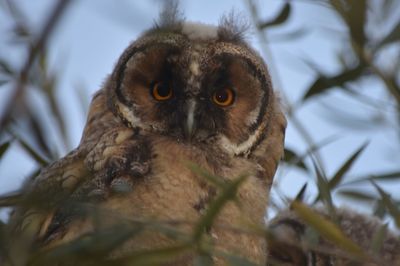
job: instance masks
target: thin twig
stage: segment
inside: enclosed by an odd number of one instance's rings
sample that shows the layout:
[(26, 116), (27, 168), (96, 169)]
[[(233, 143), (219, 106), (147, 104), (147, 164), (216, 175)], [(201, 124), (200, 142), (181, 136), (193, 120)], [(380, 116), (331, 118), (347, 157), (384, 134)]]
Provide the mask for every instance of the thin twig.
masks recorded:
[(14, 92), (6, 104), (3, 115), (0, 119), (0, 129), (5, 129), (6, 125), (9, 123), (11, 116), (13, 110), (16, 105), (16, 103), (22, 96), (25, 90), (26, 84), (28, 80), (29, 74), (35, 60), (41, 51), (45, 48), (49, 38), (57, 23), (60, 19), (66, 8), (71, 1), (72, 0), (59, 0), (57, 4), (54, 8), (47, 20), (37, 40), (31, 47), (28, 55), (14, 87)]

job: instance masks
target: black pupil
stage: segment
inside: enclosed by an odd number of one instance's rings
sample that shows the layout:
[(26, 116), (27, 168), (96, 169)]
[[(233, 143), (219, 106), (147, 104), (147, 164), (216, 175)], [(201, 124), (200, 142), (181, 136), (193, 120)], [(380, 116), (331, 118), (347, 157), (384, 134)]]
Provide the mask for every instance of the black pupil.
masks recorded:
[(160, 84), (156, 85), (156, 89), (158, 94), (159, 94), (159, 96), (163, 97), (167, 97), (170, 93), (170, 88), (168, 84), (164, 83), (158, 83)]
[(228, 94), (227, 90), (220, 90), (222, 91), (217, 91), (216, 94), (216, 99), (218, 102), (222, 102), (222, 103), (227, 101), (229, 97)]

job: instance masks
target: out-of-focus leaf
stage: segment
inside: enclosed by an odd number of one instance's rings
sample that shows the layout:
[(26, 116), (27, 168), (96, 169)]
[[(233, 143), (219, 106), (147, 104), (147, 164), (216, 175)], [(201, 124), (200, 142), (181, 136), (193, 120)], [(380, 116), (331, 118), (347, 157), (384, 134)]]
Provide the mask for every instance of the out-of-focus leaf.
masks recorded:
[(367, 146), (368, 145), (368, 141), (367, 143), (365, 143), (352, 154), (347, 161), (346, 161), (329, 181), (329, 187), (331, 190), (335, 188), (336, 186), (342, 182), (343, 178), (348, 171), (349, 171), (351, 167), (358, 157)]
[(148, 250), (136, 252), (133, 252), (127, 257), (115, 260), (121, 265), (163, 265), (172, 260), (182, 255), (192, 247), (188, 244), (182, 244), (184, 245), (169, 246), (171, 247), (156, 249)]
[(10, 141), (8, 141), (0, 145), (0, 160), (2, 157), (5, 153), (9, 147), (10, 145)]
[(191, 162), (186, 162), (187, 167), (194, 173), (199, 175), (206, 179), (212, 184), (220, 188), (224, 188), (226, 186), (226, 182), (220, 177), (214, 175), (210, 173), (204, 169), (200, 167), (196, 164)]
[(237, 191), (239, 187), (245, 180), (247, 176), (243, 175), (230, 182), (226, 184), (224, 189), (222, 189), (216, 199), (212, 201), (207, 210), (205, 214), (198, 222), (194, 230), (193, 237), (194, 241), (199, 241), (206, 230), (210, 229), (216, 218), (218, 214), (228, 201), (234, 200), (236, 196)]
[(364, 256), (362, 249), (344, 234), (339, 227), (316, 212), (304, 204), (297, 201), (292, 201), (291, 207), (304, 222), (309, 225), (317, 231), (323, 237), (342, 249), (349, 252), (354, 255), (358, 257)]
[(400, 20), (394, 27), (390, 33), (380, 42), (380, 45), (381, 47), (387, 44), (400, 41)]
[(369, 202), (374, 201), (377, 199), (376, 196), (373, 195), (363, 191), (347, 190), (341, 189), (343, 190), (338, 191), (337, 193), (342, 196), (347, 198), (359, 201), (367, 201)]
[(359, 47), (363, 47), (366, 39), (364, 29), (364, 25), (366, 20), (367, 4), (367, 0), (349, 0), (345, 1), (339, 0), (330, 0), (331, 4), (336, 11), (342, 18), (349, 28), (352, 40), (356, 42)]
[(280, 11), (278, 15), (273, 19), (265, 22), (259, 23), (258, 27), (260, 28), (258, 29), (264, 29), (270, 27), (279, 25), (284, 23), (289, 18), (291, 11), (291, 4), (288, 2), (286, 2), (283, 7)]
[(357, 80), (361, 75), (363, 73), (364, 67), (360, 65), (351, 69), (347, 69), (343, 71), (339, 74), (329, 77), (321, 75), (316, 79), (304, 95), (303, 97), (303, 101), (311, 98), (312, 97), (322, 93), (334, 87), (343, 87), (344, 84), (348, 82)]
[(387, 233), (387, 229), (388, 225), (386, 224), (384, 224), (380, 226), (379, 230), (378, 230), (375, 232), (371, 241), (371, 249), (374, 254), (379, 255), (380, 251), (383, 246), (383, 243), (385, 239)]
[(248, 260), (248, 259), (224, 252), (220, 252), (216, 251), (218, 252), (213, 252), (217, 255), (221, 257), (225, 258), (228, 263), (227, 265), (236, 266), (255, 266), (258, 264), (255, 264)]
[(0, 73), (4, 74), (2, 75), (10, 76), (14, 76), (15, 74), (15, 70), (11, 69), (13, 68), (5, 61), (6, 60), (0, 59)]
[(7, 79), (0, 79), (0, 86), (2, 86), (9, 82), (9, 80)]
[(346, 182), (346, 185), (352, 185), (366, 182), (367, 181), (373, 181), (371, 180), (378, 181), (398, 181), (399, 178), (400, 180), (400, 171), (393, 171), (395, 172), (390, 172), (378, 174), (371, 174), (367, 176), (358, 177), (348, 182)]
[(208, 254), (200, 254), (194, 258), (194, 261), (193, 266), (212, 266), (214, 265), (212, 257)]
[(307, 183), (305, 183), (297, 194), (295, 198), (296, 201), (303, 202), (305, 193), (307, 187)]
[(299, 29), (293, 30), (289, 32), (271, 35), (271, 38), (268, 40), (272, 43), (290, 41), (295, 41), (295, 40), (303, 37), (309, 33), (309, 29), (305, 28), (301, 28)]
[(18, 139), (18, 141), (27, 153), (38, 163), (43, 166), (46, 166), (49, 162), (33, 149), (28, 143), (21, 139)]
[(300, 156), (295, 152), (292, 150), (288, 148), (285, 148), (284, 151), (284, 162), (289, 163), (287, 164), (293, 165), (303, 170), (307, 171), (307, 168)]
[(314, 166), (316, 174), (317, 180), (317, 185), (319, 192), (319, 193), (314, 202), (315, 204), (320, 198), (325, 203), (329, 211), (329, 213), (332, 217), (336, 219), (336, 215), (335, 210), (332, 199), (331, 190), (330, 192), (329, 184), (324, 174), (319, 170), (317, 166), (314, 161)]
[(383, 204), (383, 200), (379, 199), (381, 200), (377, 200), (375, 205), (374, 208), (374, 216), (375, 216), (381, 219), (387, 214), (386, 208), (384, 202)]
[(375, 182), (371, 181), (372, 183), (379, 193), (381, 197), (383, 203), (392, 217), (397, 227), (400, 228), (400, 211), (399, 209), (392, 200), (390, 195), (386, 193), (383, 189), (378, 186)]
[(48, 138), (44, 133), (40, 124), (40, 120), (37, 119), (33, 112), (27, 112), (28, 122), (31, 128), (31, 136), (35, 139), (37, 144), (45, 155), (49, 158), (56, 159), (58, 159), (53, 157), (51, 152), (49, 148)]

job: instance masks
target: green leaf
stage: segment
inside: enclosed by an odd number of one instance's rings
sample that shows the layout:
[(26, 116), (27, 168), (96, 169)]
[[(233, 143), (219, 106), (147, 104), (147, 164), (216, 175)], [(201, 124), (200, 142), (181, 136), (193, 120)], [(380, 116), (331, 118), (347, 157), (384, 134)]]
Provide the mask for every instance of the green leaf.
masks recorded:
[(10, 141), (8, 141), (0, 145), (0, 160), (2, 157), (8, 149), (10, 145)]
[(384, 224), (380, 226), (380, 227), (374, 234), (371, 241), (371, 249), (374, 254), (379, 255), (384, 242), (385, 238), (387, 234), (388, 225), (386, 224)]
[(307, 187), (307, 183), (305, 183), (297, 194), (295, 198), (296, 201), (303, 202), (305, 193)]
[(369, 202), (374, 201), (377, 199), (376, 196), (373, 195), (365, 192), (364, 191), (346, 190), (345, 191), (344, 189), (337, 192), (338, 194), (344, 197), (358, 201), (365, 201)]
[(378, 174), (372, 174), (365, 176), (358, 177), (346, 183), (345, 185), (352, 185), (362, 183), (368, 181), (397, 181), (395, 182), (399, 181), (396, 179), (400, 179), (400, 171), (395, 171), (393, 172), (389, 172)]
[(18, 141), (22, 146), (27, 153), (38, 163), (43, 166), (49, 165), (48, 164), (49, 162), (32, 148), (28, 143), (21, 139), (18, 139)]
[(341, 167), (337, 171), (334, 175), (329, 181), (329, 187), (332, 191), (336, 186), (342, 182), (343, 178), (348, 171), (349, 171), (353, 164), (361, 153), (362, 153), (367, 146), (369, 142), (365, 143), (353, 153)]
[(366, 38), (365, 34), (364, 27), (366, 20), (367, 4), (367, 0), (349, 0), (345, 1), (339, 0), (330, 0), (330, 2), (335, 11), (339, 14), (347, 25), (350, 31), (351, 37), (354, 42), (356, 42), (359, 47), (363, 47), (365, 43)]
[(392, 200), (390, 195), (388, 194), (373, 181), (371, 181), (374, 187), (376, 188), (380, 195), (383, 203), (384, 205), (387, 209), (389, 213), (392, 217), (397, 227), (400, 228), (400, 210)]
[(347, 69), (338, 74), (328, 77), (321, 75), (317, 78), (309, 88), (303, 97), (303, 101), (311, 98), (312, 97), (325, 92), (330, 89), (337, 87), (343, 87), (345, 83), (357, 80), (361, 75), (363, 73), (364, 67), (359, 65), (360, 66), (355, 67), (351, 69)]
[(263, 29), (274, 26), (277, 26), (284, 23), (289, 18), (291, 11), (291, 4), (288, 2), (286, 2), (283, 7), (280, 11), (278, 15), (273, 19), (262, 23), (259, 23), (258, 27), (259, 29)]
[(254, 263), (245, 258), (241, 257), (235, 255), (220, 251), (219, 251), (212, 252), (220, 257), (223, 257), (229, 263), (226, 265), (235, 266), (256, 266), (258, 265)]
[(200, 167), (196, 164), (191, 162), (185, 162), (185, 163), (187, 166), (192, 172), (201, 176), (211, 183), (212, 184), (220, 188), (224, 188), (226, 186), (226, 182), (220, 177), (212, 174)]
[(289, 164), (297, 167), (303, 170), (307, 171), (307, 168), (302, 159), (302, 157), (292, 150), (288, 148), (285, 148), (284, 151), (284, 156), (283, 161)]
[(194, 229), (193, 237), (194, 241), (199, 241), (205, 231), (211, 227), (219, 213), (228, 201), (234, 200), (236, 196), (237, 191), (239, 187), (245, 180), (247, 176), (243, 175), (234, 180), (227, 183), (224, 188), (219, 194), (214, 201), (212, 201), (207, 210), (204, 216), (198, 222)]
[(360, 257), (364, 255), (362, 249), (344, 234), (338, 226), (324, 217), (319, 214), (304, 204), (297, 201), (292, 201), (291, 207), (299, 216), (307, 224), (317, 231), (323, 237), (339, 247), (344, 250), (349, 252), (355, 256)]

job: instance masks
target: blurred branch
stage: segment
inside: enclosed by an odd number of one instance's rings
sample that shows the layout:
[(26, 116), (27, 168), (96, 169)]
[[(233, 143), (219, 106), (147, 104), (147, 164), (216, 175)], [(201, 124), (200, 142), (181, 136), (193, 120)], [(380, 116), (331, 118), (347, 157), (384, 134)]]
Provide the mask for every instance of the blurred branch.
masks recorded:
[(0, 128), (3, 130), (10, 120), (11, 115), (16, 102), (22, 97), (29, 75), (31, 69), (35, 60), (40, 53), (46, 46), (47, 42), (57, 23), (66, 9), (71, 0), (59, 0), (47, 20), (37, 40), (33, 44), (30, 49), (29, 53), (24, 64), (17, 80), (14, 88), (14, 92), (11, 96), (7, 103), (3, 114), (0, 118)]

